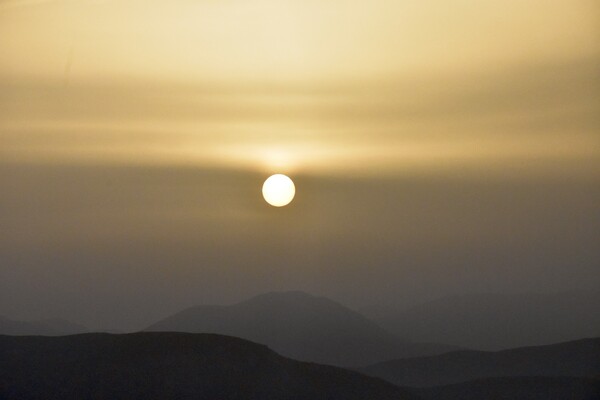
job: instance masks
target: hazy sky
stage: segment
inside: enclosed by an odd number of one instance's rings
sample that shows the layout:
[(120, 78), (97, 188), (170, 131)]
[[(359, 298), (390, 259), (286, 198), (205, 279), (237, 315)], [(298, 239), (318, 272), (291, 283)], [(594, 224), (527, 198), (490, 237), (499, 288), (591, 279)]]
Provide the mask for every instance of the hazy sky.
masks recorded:
[[(600, 286), (600, 40), (600, 7), (596, 0), (467, 0), (375, 1), (259, 0), (108, 0), (0, 1), (0, 315), (23, 319), (62, 317), (94, 327), (140, 328), (169, 313), (197, 303), (229, 303), (264, 291), (298, 289), (328, 296), (355, 307), (378, 303), (406, 304), (457, 292), (582, 290)], [(296, 182), (297, 197), (289, 207), (274, 210), (261, 199), (263, 179), (276, 172), (288, 173)]]

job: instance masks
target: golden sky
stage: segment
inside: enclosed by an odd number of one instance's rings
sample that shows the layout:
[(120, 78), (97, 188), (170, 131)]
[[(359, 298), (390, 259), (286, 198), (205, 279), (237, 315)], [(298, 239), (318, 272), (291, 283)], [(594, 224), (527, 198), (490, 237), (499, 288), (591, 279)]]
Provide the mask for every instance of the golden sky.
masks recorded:
[[(451, 293), (586, 290), (600, 287), (598, 242), (600, 221), (600, 4), (595, 0), (0, 0), (0, 314), (19, 319), (66, 318), (96, 328), (140, 329), (164, 316), (196, 304), (235, 302), (268, 290), (302, 290), (330, 297), (352, 306), (413, 303)], [(275, 210), (263, 201), (260, 188), (269, 173), (287, 173), (296, 181), (296, 197), (290, 206)]]
[(516, 164), (534, 173), (589, 172), (598, 162), (600, 34), (598, 5), (594, 0), (422, 1), (211, 0), (203, 1), (96, 1), (88, 0), (26, 1), (0, 1), (0, 126), (1, 154), (4, 160), (198, 165), (296, 173), (401, 174), (461, 167), (473, 171), (500, 172)]

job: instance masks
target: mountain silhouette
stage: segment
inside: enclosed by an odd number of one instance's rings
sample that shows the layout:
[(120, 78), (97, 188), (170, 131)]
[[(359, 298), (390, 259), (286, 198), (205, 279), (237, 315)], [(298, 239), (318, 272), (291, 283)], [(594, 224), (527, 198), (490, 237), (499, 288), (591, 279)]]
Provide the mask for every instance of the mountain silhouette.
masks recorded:
[(214, 333), (235, 336), (267, 345), (282, 355), (299, 360), (342, 366), (360, 366), (388, 359), (437, 354), (457, 349), (457, 347), (438, 344), (404, 342), (361, 315), (327, 298), (312, 296), (302, 292), (274, 292), (257, 296), (249, 300), (230, 306), (202, 306), (190, 308), (156, 323), (146, 329), (148, 331), (170, 331), (200, 333)]
[(533, 346), (575, 340), (582, 338), (600, 336), (600, 290), (586, 292), (570, 292), (547, 294), (474, 294), (450, 296), (416, 306), (406, 310), (373, 313), (373, 320), (391, 332), (395, 333), (408, 340), (417, 340), (431, 342), (441, 342), (474, 349), (487, 350), (498, 350), (526, 346)]
[(432, 400), (479, 400), (483, 399), (508, 400), (600, 400), (600, 379), (564, 377), (518, 377), (514, 378), (487, 378), (463, 383), (423, 389), (415, 391), (425, 399)]
[(474, 380), (482, 378), (501, 377), (595, 377), (600, 375), (600, 338), (594, 338), (543, 346), (529, 347), (493, 352), (471, 351), (457, 351), (435, 356), (396, 360), (376, 364), (358, 370), (368, 375), (379, 377), (397, 385), (419, 387), (444, 385)]
[(22, 321), (14, 320), (3, 317), (0, 316), (0, 335), (32, 335), (55, 336), (75, 334), (88, 332), (87, 328), (81, 325), (60, 319), (51, 319), (36, 321)]
[(0, 336), (0, 400), (71, 400), (92, 399), (105, 400), (135, 399), (258, 400), (362, 400), (367, 399), (390, 400), (405, 400), (418, 399), (416, 395), (381, 380), (340, 368), (300, 362), (282, 357), (266, 347), (237, 338), (208, 334), (164, 333), (145, 332), (121, 335), (100, 333), (55, 337)]

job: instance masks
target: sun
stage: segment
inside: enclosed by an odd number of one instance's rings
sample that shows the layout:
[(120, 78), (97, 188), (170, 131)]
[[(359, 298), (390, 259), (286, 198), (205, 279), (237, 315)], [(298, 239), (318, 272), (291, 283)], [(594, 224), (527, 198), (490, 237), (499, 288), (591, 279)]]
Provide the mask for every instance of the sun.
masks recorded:
[(295, 186), (292, 180), (288, 176), (281, 174), (276, 174), (269, 177), (264, 183), (262, 189), (263, 196), (266, 202), (275, 207), (282, 207), (288, 205), (293, 199), (295, 195)]

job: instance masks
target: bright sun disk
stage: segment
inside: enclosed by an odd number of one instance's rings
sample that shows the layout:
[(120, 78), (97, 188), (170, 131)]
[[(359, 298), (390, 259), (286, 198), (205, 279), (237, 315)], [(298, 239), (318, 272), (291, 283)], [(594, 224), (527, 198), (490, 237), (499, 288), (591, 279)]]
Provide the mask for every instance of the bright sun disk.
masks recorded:
[(275, 207), (281, 207), (290, 203), (293, 199), (295, 195), (295, 186), (292, 180), (288, 176), (281, 174), (276, 174), (269, 177), (264, 183), (262, 189), (263, 196), (266, 202)]

